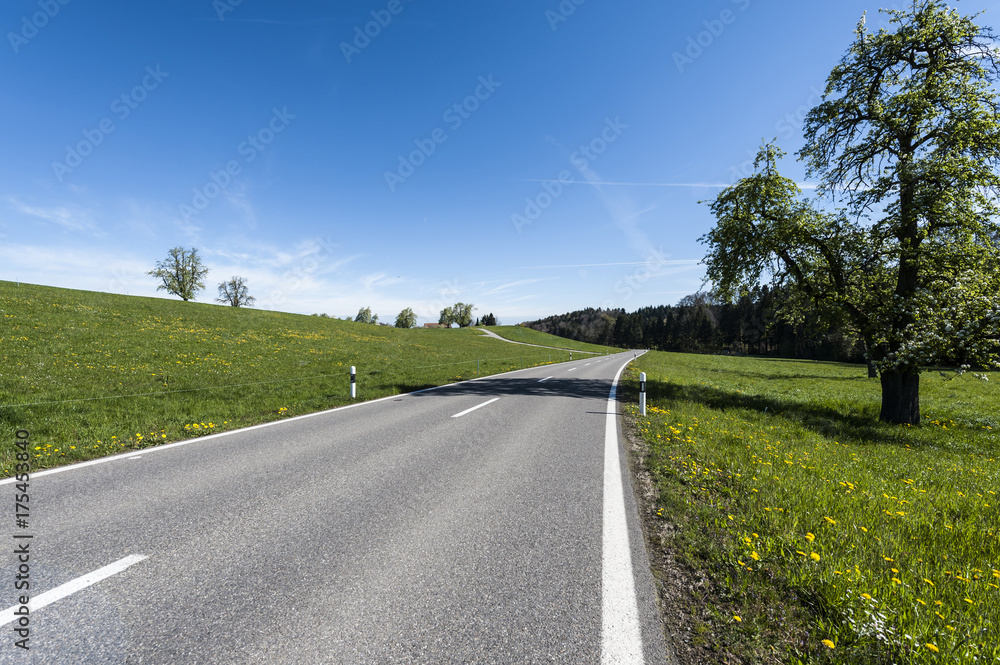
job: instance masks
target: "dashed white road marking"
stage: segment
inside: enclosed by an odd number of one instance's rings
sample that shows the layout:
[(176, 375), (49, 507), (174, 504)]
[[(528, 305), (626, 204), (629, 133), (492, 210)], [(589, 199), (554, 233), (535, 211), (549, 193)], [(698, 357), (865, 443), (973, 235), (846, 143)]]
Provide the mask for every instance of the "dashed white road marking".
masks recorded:
[(538, 381), (539, 382), (543, 382), (548, 380), (549, 379), (553, 378), (552, 376), (548, 376)]
[(450, 417), (455, 418), (461, 417), (478, 409), (488, 405), (499, 400), (501, 398), (497, 397), (489, 400), (476, 406), (472, 407)]
[[(114, 575), (147, 558), (145, 555), (131, 555), (59, 586), (51, 590), (31, 598), (28, 605), (30, 612), (35, 612), (72, 594)], [(21, 606), (15, 605), (0, 612), (0, 627), (12, 622), (19, 618), (13, 613)]]

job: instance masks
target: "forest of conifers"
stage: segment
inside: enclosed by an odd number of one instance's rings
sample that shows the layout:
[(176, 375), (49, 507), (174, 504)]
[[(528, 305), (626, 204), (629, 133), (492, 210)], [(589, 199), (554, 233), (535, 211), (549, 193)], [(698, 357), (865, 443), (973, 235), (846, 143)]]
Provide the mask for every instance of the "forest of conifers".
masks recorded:
[(580, 341), (629, 348), (646, 348), (663, 351), (775, 356), (864, 363), (864, 348), (858, 336), (843, 328), (813, 320), (792, 324), (779, 315), (785, 296), (782, 291), (762, 285), (734, 304), (721, 304), (709, 293), (702, 292), (685, 297), (675, 306), (645, 307), (629, 314), (623, 309), (586, 309), (522, 324), (533, 329)]

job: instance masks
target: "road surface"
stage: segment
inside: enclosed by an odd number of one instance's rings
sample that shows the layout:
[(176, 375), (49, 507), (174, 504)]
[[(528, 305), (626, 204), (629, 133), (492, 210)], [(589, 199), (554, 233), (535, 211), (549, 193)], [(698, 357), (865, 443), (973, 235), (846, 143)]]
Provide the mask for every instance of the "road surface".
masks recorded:
[[(1, 663), (571, 663), (669, 663), (628, 475), (619, 451), (616, 410), (609, 400), (613, 382), (632, 352), (513, 372), (35, 474), (30, 483), (30, 525), (14, 529), (14, 482), (0, 482), (8, 509), (2, 593)], [(30, 535), (29, 651), (16, 647), (18, 565), (14, 535)]]

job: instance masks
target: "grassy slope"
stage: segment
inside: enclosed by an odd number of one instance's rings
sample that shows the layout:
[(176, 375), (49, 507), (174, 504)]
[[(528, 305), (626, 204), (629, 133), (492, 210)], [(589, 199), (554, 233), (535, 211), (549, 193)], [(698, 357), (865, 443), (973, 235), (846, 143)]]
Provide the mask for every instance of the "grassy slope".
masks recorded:
[[(569, 353), (501, 343), (471, 329), (433, 330), (403, 330), (323, 318), (160, 299), (124, 296), (0, 282), (0, 358), (0, 471), (11, 476), (15, 431), (26, 428), (38, 450), (31, 466), (38, 469), (345, 404), (349, 399), (349, 366), (358, 366), (358, 399), (370, 399), (475, 377), (478, 362), (482, 375), (568, 359)], [(562, 347), (565, 340), (533, 331), (532, 342)]]
[(631, 366), (625, 386), (634, 400), (638, 371), (648, 372), (648, 415), (635, 423), (647, 447), (646, 464), (660, 491), (653, 531), (674, 534), (666, 545), (692, 569), (710, 578), (715, 592), (695, 630), (707, 633), (709, 641), (753, 662), (944, 663), (1000, 663), (1000, 497), (1000, 397), (996, 385), (967, 377), (945, 382), (935, 373), (924, 375), (921, 388), (922, 426), (902, 427), (879, 423), (879, 381), (866, 379), (864, 367), (804, 361), (649, 353)]

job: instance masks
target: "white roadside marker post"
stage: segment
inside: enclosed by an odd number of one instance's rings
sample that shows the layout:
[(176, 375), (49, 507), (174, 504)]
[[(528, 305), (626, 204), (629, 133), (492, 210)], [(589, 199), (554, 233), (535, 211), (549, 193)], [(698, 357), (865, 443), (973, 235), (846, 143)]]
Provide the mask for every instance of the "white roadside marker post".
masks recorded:
[(643, 371), (640, 375), (640, 404), (641, 414), (644, 418), (646, 415), (646, 375)]
[(356, 367), (351, 365), (350, 372), (350, 391), (352, 399), (356, 398)]

